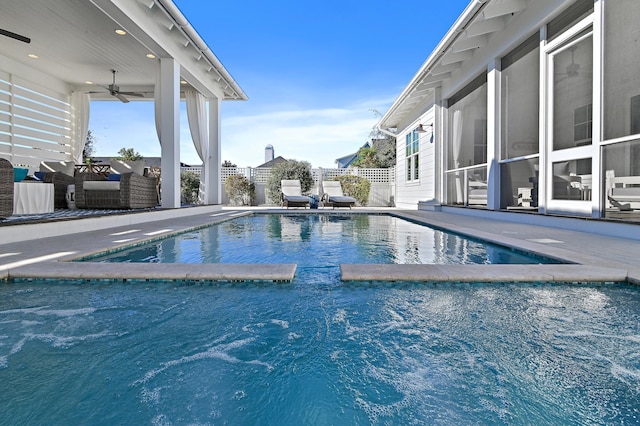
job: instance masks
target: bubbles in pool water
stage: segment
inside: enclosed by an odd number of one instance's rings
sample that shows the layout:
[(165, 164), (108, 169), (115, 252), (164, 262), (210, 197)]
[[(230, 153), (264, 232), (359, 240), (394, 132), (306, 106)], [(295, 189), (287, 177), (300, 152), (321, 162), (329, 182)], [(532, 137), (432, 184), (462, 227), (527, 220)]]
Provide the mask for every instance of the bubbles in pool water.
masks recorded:
[(10, 384), (11, 392), (0, 393), (0, 423), (27, 424), (254, 424), (275, 425), (326, 424), (342, 425), (365, 424), (636, 424), (640, 397), (640, 289), (628, 285), (370, 283), (355, 285), (336, 281), (336, 274), (303, 267), (292, 284), (182, 285), (174, 283), (28, 283), (33, 292), (18, 292), (20, 284), (0, 284), (0, 383)]

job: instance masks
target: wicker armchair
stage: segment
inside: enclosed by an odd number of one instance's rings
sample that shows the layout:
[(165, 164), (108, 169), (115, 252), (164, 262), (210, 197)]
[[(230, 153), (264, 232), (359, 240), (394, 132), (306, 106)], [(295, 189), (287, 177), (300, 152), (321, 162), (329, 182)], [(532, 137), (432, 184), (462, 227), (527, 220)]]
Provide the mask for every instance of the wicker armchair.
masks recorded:
[(14, 172), (12, 164), (7, 159), (0, 158), (0, 218), (5, 218), (10, 216), (13, 214), (14, 194)]
[(131, 209), (156, 207), (158, 203), (156, 188), (156, 178), (144, 176), (131, 172), (122, 174), (119, 181), (109, 181), (106, 177), (93, 173), (79, 173), (75, 179), (75, 199), (76, 207), (88, 209)]
[(46, 172), (43, 179), (43, 183), (52, 183), (54, 186), (54, 208), (58, 209), (61, 208), (66, 208), (68, 207), (66, 199), (67, 187), (71, 185), (75, 184), (75, 180), (73, 176), (70, 176), (62, 172)]

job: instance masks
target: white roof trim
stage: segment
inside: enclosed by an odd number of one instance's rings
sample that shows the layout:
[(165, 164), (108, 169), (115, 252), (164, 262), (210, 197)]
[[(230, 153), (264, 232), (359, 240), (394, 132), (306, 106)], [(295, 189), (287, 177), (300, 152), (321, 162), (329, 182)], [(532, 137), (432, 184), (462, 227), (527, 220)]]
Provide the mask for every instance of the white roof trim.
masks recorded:
[(527, 0), (472, 0), (420, 68), (377, 125), (379, 129), (390, 129), (398, 127), (407, 114), (433, 94), (434, 89), (443, 85), (443, 82), (452, 78), (453, 74), (463, 66), (463, 62), (473, 58), (474, 52), (479, 48), (486, 46), (491, 34), (504, 30), (507, 25), (508, 17), (525, 9), (527, 5)]

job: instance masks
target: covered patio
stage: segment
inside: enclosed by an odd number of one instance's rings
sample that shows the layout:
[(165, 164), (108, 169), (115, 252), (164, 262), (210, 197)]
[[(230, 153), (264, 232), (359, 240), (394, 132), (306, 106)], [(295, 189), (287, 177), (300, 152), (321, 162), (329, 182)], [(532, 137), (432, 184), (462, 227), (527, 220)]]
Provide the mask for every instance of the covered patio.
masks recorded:
[(9, 160), (13, 165), (29, 168), (30, 173), (37, 171), (41, 161), (61, 161), (79, 164), (83, 162), (83, 150), (87, 135), (91, 100), (110, 100), (115, 102), (144, 101), (154, 102), (157, 135), (161, 148), (161, 208), (180, 208), (180, 102), (185, 100), (192, 138), (203, 165), (201, 201), (205, 204), (221, 204), (221, 136), (220, 110), (222, 100), (246, 100), (247, 96), (192, 26), (171, 0), (92, 0), (81, 2), (73, 0), (24, 0), (3, 4), (0, 18), (0, 157)]

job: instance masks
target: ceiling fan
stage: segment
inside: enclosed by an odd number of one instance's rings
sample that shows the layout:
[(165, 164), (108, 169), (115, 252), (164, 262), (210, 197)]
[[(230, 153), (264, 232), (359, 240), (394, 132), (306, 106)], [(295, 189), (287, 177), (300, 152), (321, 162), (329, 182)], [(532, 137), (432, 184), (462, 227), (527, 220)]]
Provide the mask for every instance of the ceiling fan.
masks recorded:
[[(566, 79), (578, 76), (581, 72), (585, 72), (580, 70), (580, 64), (575, 61), (575, 52), (579, 46), (575, 45), (569, 48), (571, 55), (571, 62), (565, 68), (565, 72), (555, 74), (556, 78), (556, 83)], [(587, 76), (589, 74), (587, 70)]]
[(30, 43), (31, 39), (27, 37), (12, 32), (7, 30), (1, 29), (0, 30), (0, 35), (3, 35), (7, 37), (12, 38), (16, 40), (21, 41), (25, 43)]
[(145, 96), (141, 93), (133, 92), (124, 92), (119, 90), (119, 86), (116, 83), (116, 75), (117, 71), (114, 69), (111, 70), (113, 77), (112, 83), (107, 88), (112, 96), (114, 96), (124, 103), (128, 103), (129, 99), (125, 96), (139, 97)]

